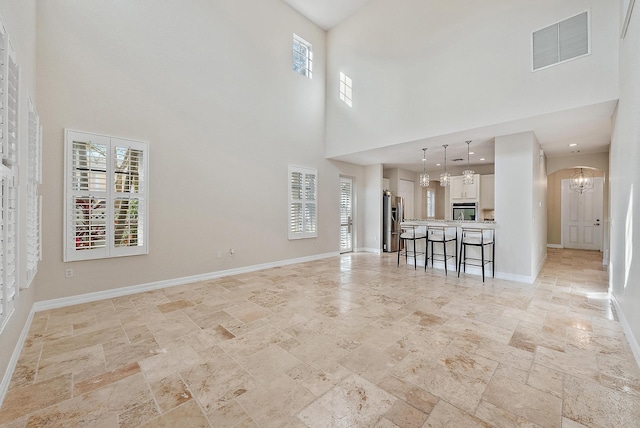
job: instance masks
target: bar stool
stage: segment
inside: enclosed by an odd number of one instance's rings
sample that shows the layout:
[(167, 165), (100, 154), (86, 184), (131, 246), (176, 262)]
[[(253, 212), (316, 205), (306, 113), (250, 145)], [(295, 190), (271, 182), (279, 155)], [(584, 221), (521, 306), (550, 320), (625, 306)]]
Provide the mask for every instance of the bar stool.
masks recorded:
[[(491, 228), (483, 228), (463, 227), (462, 231), (460, 253), (460, 262), (458, 266), (458, 278), (462, 269), (462, 264), (466, 273), (466, 265), (480, 266), (482, 270), (482, 280), (485, 281), (485, 265), (491, 263), (492, 265), (492, 277), (495, 277), (495, 266), (494, 262), (495, 256), (495, 229)], [(474, 257), (467, 257), (467, 246), (480, 247), (480, 258)], [(490, 260), (485, 259), (485, 246), (492, 245), (492, 255)], [(466, 260), (471, 260), (476, 263), (468, 263)]]
[[(427, 245), (431, 244), (431, 256), (427, 256), (425, 262), (425, 271), (427, 266), (427, 262), (430, 258), (432, 262), (432, 268), (434, 265), (434, 260), (443, 261), (444, 263), (445, 275), (448, 275), (447, 271), (447, 259), (454, 258), (457, 267), (457, 226), (427, 226)], [(455, 249), (452, 256), (447, 254), (447, 243), (455, 240)], [(443, 253), (434, 253), (434, 243), (439, 243), (443, 244)], [(442, 256), (442, 258), (437, 258), (434, 256)]]
[[(417, 256), (421, 254), (425, 254), (425, 252), (417, 252), (416, 249), (416, 241), (422, 239), (426, 239), (426, 234), (417, 228), (421, 227), (417, 225), (401, 225), (401, 229), (399, 234), (398, 253), (398, 261), (397, 265), (399, 266), (401, 253), (405, 255), (405, 263), (408, 263), (408, 255), (411, 254), (414, 259), (414, 269), (417, 269)], [(413, 251), (410, 251), (407, 246), (407, 241), (413, 241)], [(404, 243), (404, 254), (402, 251), (403, 245)], [(425, 250), (426, 252), (426, 243), (425, 245)]]

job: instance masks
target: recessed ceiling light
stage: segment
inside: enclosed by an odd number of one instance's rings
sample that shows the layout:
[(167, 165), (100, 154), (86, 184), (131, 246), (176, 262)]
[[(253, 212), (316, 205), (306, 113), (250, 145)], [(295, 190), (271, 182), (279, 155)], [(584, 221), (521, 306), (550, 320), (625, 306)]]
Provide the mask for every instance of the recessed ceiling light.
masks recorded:
[(437, 163), (436, 166), (441, 166), (441, 164), (439, 163)]
[(469, 155), (473, 155), (476, 153), (474, 152), (469, 152)]
[(484, 161), (486, 159), (484, 158), (480, 158), (480, 161)]
[(570, 145), (569, 143), (569, 147), (575, 147), (579, 144), (575, 143), (571, 143)]

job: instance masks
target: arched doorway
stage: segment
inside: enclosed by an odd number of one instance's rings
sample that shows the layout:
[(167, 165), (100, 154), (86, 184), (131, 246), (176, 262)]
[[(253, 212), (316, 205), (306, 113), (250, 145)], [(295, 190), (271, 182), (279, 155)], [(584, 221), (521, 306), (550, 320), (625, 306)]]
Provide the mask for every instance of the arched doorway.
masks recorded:
[[(577, 165), (571, 168), (563, 168), (551, 173), (547, 177), (547, 239), (548, 247), (557, 248), (595, 249), (603, 252), (603, 263), (608, 265), (608, 228), (606, 198), (607, 193), (606, 178), (605, 172), (599, 169)], [(569, 189), (569, 180), (582, 167), (593, 175), (595, 188), (581, 193)]]

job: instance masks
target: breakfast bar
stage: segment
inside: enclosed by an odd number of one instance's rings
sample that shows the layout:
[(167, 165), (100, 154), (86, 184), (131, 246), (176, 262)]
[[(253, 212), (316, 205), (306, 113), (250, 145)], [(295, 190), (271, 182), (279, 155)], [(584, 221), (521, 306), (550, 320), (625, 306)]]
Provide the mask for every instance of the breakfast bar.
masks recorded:
[[(495, 268), (493, 263), (495, 255), (495, 239), (496, 221), (477, 221), (425, 219), (408, 219), (399, 224), (406, 235), (407, 231), (413, 231), (414, 235), (426, 237), (412, 243), (416, 250), (410, 248), (408, 252), (402, 248), (402, 242), (398, 243), (398, 251), (404, 251), (407, 262), (415, 266), (419, 264), (426, 269), (428, 265), (428, 261), (431, 260), (431, 267), (443, 268), (446, 275), (452, 268), (460, 274), (460, 268), (464, 265), (464, 273), (481, 274), (484, 282), (486, 264), (491, 264), (490, 269), (493, 277)], [(485, 253), (485, 246), (490, 246), (491, 255)], [(434, 252), (434, 243), (440, 244), (436, 247), (438, 252)], [(471, 270), (466, 268), (472, 266)], [(398, 256), (398, 266), (400, 261)]]

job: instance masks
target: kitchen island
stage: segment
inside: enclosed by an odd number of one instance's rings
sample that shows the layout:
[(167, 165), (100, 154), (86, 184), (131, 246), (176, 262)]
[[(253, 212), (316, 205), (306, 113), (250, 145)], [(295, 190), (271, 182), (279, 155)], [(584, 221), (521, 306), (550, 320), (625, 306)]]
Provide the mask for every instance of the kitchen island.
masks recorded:
[[(401, 222), (401, 227), (405, 230), (415, 230), (415, 233), (426, 235), (428, 227), (456, 227), (457, 241), (450, 241), (446, 243), (448, 255), (456, 254), (456, 258), (452, 258), (447, 261), (447, 267), (449, 271), (457, 271), (456, 259), (459, 255), (462, 233), (462, 228), (472, 228), (494, 231), (489, 233), (495, 233), (496, 227), (496, 221), (476, 221), (454, 220), (432, 219), (408, 219)], [(425, 258), (431, 256), (429, 249), (426, 246), (426, 239), (416, 240), (416, 251), (418, 255), (417, 265), (425, 266)], [(436, 260), (434, 267), (444, 269), (444, 262)], [(480, 269), (472, 269), (467, 269), (467, 273), (476, 274), (481, 274)], [(435, 249), (436, 253), (442, 253), (442, 244), (435, 244), (439, 247)], [(408, 266), (414, 264), (413, 257), (409, 254)], [(473, 252), (480, 249), (474, 248), (469, 248)], [(479, 256), (472, 253), (472, 257)]]

